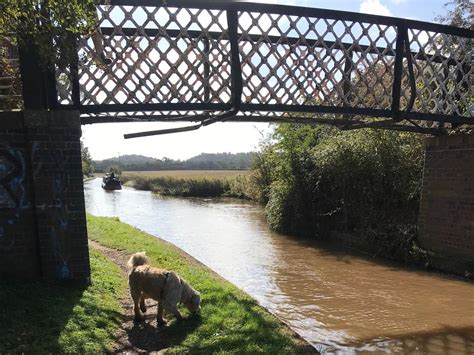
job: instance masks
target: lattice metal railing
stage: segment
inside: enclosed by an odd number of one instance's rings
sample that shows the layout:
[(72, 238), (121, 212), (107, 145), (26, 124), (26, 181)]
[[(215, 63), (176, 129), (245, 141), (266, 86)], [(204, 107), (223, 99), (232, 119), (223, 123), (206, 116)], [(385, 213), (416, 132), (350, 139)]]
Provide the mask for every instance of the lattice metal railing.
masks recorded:
[[(99, 31), (94, 38), (83, 37), (78, 44), (78, 62), (65, 71), (57, 71), (57, 108), (79, 108), (84, 123), (139, 120), (181, 120), (202, 122), (194, 128), (221, 120), (317, 122), (333, 124), (343, 128), (354, 128), (370, 126), (435, 133), (441, 128), (473, 123), (473, 31), (428, 23), (386, 17), (326, 10), (231, 1), (177, 0), (111, 0), (109, 5), (98, 6)], [(97, 40), (103, 41), (103, 51), (98, 49)]]

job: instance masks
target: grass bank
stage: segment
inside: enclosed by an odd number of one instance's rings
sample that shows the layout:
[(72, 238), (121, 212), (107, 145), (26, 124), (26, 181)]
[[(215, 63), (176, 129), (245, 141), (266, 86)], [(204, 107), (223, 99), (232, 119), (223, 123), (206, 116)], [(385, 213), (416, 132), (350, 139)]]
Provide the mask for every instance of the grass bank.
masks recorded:
[(121, 178), (123, 183), (136, 189), (150, 191), (165, 196), (190, 197), (230, 197), (241, 198), (251, 200), (256, 200), (256, 194), (250, 182), (252, 176), (249, 171), (162, 171), (164, 172), (124, 172)]
[[(152, 264), (167, 269), (175, 270), (195, 287), (202, 295), (202, 310), (200, 315), (192, 317), (181, 322), (173, 322), (168, 326), (161, 329), (162, 335), (169, 347), (168, 351), (172, 353), (264, 353), (292, 354), (312, 352), (311, 348), (299, 339), (294, 337), (288, 329), (272, 315), (258, 305), (254, 300), (234, 286), (195, 261), (178, 249), (171, 245), (121, 222), (117, 219), (88, 216), (89, 237), (102, 245), (129, 253), (145, 250), (150, 258)], [(186, 309), (180, 309), (185, 316), (189, 315)], [(151, 312), (157, 312), (154, 308)]]
[(90, 255), (92, 274), (92, 285), (82, 290), (64, 286), (35, 283), (22, 284), (18, 283), (6, 283), (0, 284), (0, 330), (1, 337), (0, 346), (0, 354), (15, 353), (47, 354), (52, 353), (102, 353), (110, 351), (113, 345), (116, 331), (121, 324), (122, 310), (118, 299), (123, 296), (126, 285), (118, 267), (96, 251), (91, 250)]

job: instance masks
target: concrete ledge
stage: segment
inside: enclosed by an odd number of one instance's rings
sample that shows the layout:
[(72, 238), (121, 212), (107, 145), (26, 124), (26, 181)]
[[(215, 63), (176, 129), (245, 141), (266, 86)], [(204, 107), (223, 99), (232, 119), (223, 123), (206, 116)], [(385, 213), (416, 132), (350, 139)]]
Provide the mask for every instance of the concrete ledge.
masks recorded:
[(29, 128), (40, 128), (44, 127), (65, 128), (80, 128), (81, 123), (79, 111), (24, 111), (25, 119), (25, 125)]
[(474, 134), (459, 134), (455, 135), (448, 135), (435, 137), (425, 138), (425, 146), (427, 150), (447, 150), (459, 148), (474, 148)]

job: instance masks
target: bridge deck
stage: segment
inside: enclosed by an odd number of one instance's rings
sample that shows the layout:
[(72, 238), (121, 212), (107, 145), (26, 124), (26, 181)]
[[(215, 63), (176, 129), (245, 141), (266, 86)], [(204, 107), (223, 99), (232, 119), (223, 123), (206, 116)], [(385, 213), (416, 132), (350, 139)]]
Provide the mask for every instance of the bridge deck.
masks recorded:
[(472, 65), (474, 31), (435, 24), (387, 17), (310, 8), (228, 1), (182, 0), (111, 0), (111, 5), (98, 5), (100, 36), (104, 50), (100, 53), (92, 38), (83, 37), (78, 44), (78, 61), (66, 70), (57, 70), (54, 108), (79, 108), (83, 123), (134, 121), (197, 121), (201, 126), (218, 121), (278, 121), (330, 123), (343, 128), (378, 127), (436, 133), (439, 128), (474, 123), (472, 106), (474, 73)]

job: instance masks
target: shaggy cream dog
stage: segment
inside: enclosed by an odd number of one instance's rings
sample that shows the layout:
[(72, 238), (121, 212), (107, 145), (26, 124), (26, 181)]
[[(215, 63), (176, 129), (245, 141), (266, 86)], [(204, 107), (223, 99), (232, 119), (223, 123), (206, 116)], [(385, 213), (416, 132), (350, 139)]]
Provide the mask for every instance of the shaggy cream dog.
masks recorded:
[(166, 320), (163, 319), (163, 310), (175, 315), (178, 320), (183, 319), (177, 307), (179, 301), (183, 304), (193, 313), (198, 313), (200, 310), (200, 305), (201, 301), (200, 294), (174, 272), (156, 268), (149, 265), (149, 261), (144, 252), (140, 252), (132, 255), (128, 262), (131, 269), (129, 276), (129, 283), (131, 295), (134, 302), (134, 307), (135, 321), (143, 319), (139, 311), (146, 312), (145, 299), (152, 298), (158, 302), (157, 321), (158, 325), (166, 324)]

